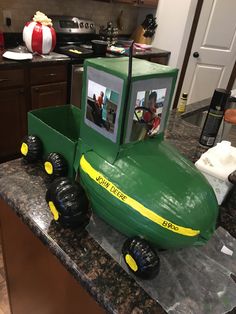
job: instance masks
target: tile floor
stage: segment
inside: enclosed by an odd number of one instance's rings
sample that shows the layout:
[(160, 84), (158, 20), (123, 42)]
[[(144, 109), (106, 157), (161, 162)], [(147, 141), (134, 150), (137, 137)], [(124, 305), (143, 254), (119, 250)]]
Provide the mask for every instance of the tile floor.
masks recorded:
[(10, 310), (9, 305), (8, 296), (6, 284), (5, 278), (5, 274), (3, 262), (2, 250), (1, 241), (1, 237), (0, 240), (0, 314), (10, 314)]

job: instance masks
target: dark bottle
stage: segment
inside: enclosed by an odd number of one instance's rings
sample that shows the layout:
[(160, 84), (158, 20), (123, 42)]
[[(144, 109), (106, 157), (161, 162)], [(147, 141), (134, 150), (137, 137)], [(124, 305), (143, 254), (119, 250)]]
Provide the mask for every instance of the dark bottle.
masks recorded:
[(228, 92), (224, 89), (216, 89), (213, 95), (204, 124), (199, 141), (200, 144), (205, 146), (207, 147), (211, 147), (214, 145), (218, 131), (220, 127), (224, 114), (224, 110), (229, 96), (229, 92)]

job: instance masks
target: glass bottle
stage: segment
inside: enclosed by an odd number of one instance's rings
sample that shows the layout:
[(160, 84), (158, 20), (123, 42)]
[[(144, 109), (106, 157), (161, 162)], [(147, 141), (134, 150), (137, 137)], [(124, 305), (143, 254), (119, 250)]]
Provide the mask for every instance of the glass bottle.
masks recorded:
[(184, 113), (186, 109), (187, 101), (188, 94), (187, 93), (183, 93), (179, 101), (177, 108), (177, 112), (180, 113)]

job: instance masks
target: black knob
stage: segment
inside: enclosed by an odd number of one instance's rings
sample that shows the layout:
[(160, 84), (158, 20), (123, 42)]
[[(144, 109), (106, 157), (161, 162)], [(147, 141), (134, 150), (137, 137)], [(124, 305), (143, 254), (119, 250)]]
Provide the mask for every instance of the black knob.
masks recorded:
[(87, 23), (85, 23), (85, 28), (88, 28), (89, 26), (89, 24)]
[(199, 57), (199, 53), (198, 52), (194, 52), (193, 55), (194, 58), (198, 58)]
[(94, 26), (93, 24), (90, 24), (90, 25), (91, 30)]
[(84, 23), (82, 21), (80, 24), (81, 29), (82, 28), (84, 27)]

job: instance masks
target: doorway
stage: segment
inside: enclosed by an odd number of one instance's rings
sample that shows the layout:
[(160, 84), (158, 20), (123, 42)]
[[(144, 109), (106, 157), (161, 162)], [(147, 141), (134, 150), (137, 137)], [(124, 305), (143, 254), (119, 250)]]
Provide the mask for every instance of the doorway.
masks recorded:
[(204, 0), (202, 6), (193, 43), (191, 48), (181, 91), (181, 93), (186, 92), (188, 93), (188, 103), (192, 103), (211, 97), (216, 87), (227, 88), (235, 64), (236, 56), (236, 19), (235, 21), (236, 4), (236, 0)]

